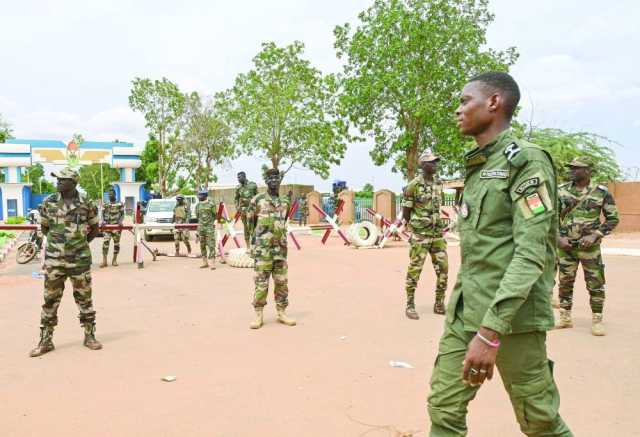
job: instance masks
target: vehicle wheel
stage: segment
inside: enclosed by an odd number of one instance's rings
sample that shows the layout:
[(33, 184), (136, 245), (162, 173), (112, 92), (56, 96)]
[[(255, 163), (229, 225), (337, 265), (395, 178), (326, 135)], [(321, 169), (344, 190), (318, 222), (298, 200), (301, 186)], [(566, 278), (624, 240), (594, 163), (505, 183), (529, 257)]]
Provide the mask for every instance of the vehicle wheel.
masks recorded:
[(246, 248), (238, 248), (236, 249), (231, 249), (227, 257), (226, 258), (226, 262), (229, 266), (239, 268), (254, 268), (254, 260), (249, 255)]
[(32, 242), (28, 242), (21, 245), (17, 248), (16, 259), (17, 263), (21, 264), (25, 264), (32, 260), (36, 256), (37, 252), (37, 247)]
[(378, 228), (372, 223), (368, 221), (364, 221), (359, 223), (353, 224), (349, 229), (349, 236), (351, 241), (354, 246), (359, 247), (369, 247), (374, 245), (379, 235)]

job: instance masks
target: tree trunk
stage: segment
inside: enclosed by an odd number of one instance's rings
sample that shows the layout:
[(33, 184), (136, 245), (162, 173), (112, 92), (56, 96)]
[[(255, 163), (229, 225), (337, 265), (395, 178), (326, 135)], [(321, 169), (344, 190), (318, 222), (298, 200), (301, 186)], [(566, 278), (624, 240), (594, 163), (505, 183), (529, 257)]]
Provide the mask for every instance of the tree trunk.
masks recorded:
[(159, 185), (160, 193), (163, 198), (166, 196), (167, 192), (165, 173), (164, 160), (164, 133), (160, 131), (159, 138), (159, 150), (158, 157), (159, 161), (158, 172)]
[(418, 141), (419, 140), (415, 139), (411, 146), (407, 149), (406, 153), (407, 173), (407, 181), (410, 181), (416, 176), (418, 163)]

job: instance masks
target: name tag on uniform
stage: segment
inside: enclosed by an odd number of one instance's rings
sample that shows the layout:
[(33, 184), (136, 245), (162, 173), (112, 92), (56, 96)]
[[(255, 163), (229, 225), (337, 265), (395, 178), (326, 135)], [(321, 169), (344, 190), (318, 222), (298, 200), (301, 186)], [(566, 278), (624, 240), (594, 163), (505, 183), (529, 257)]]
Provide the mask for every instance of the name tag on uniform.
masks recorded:
[(540, 178), (538, 177), (533, 177), (524, 181), (516, 188), (515, 192), (518, 194), (523, 194), (528, 188), (540, 185)]
[(509, 174), (509, 170), (505, 169), (494, 169), (492, 170), (485, 170), (481, 171), (480, 179), (504, 179), (508, 178)]

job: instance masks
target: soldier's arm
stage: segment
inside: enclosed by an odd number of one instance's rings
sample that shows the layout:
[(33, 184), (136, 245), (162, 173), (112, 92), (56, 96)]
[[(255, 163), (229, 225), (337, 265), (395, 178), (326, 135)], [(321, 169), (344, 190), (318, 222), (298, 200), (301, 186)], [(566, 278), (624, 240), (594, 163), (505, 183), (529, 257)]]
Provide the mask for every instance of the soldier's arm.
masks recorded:
[(415, 195), (414, 184), (409, 184), (405, 189), (403, 193), (403, 197), (401, 205), (402, 207), (402, 217), (407, 224), (410, 221), (412, 212), (414, 207)]
[(539, 280), (545, 268), (549, 268), (549, 258), (555, 259), (555, 241), (556, 233), (550, 233), (551, 228), (557, 226), (557, 211), (555, 175), (550, 158), (539, 152), (526, 161), (519, 170), (514, 182), (510, 188), (509, 194), (512, 200), (512, 231), (515, 247), (513, 255), (492, 301), (480, 325), (504, 335), (510, 331), (511, 323), (516, 313), (527, 298), (534, 283)]
[(94, 203), (90, 201), (88, 211), (87, 218), (89, 229), (87, 236), (87, 241), (90, 242), (96, 237), (99, 231), (99, 227), (98, 212), (97, 208)]
[(121, 206), (119, 214), (118, 222), (121, 226), (122, 225), (124, 218), (124, 206), (122, 203)]
[(597, 233), (602, 234), (599, 236), (603, 237), (610, 234), (615, 228), (619, 223), (619, 215), (618, 210), (613, 197), (608, 190), (605, 195), (602, 210), (605, 220), (599, 227)]
[(240, 198), (239, 187), (235, 189), (235, 195), (234, 197), (236, 209), (236, 211), (239, 207)]
[(46, 203), (43, 203), (41, 208), (40, 209), (40, 225), (41, 231), (43, 235), (47, 235), (49, 231), (49, 227), (50, 221), (47, 208)]

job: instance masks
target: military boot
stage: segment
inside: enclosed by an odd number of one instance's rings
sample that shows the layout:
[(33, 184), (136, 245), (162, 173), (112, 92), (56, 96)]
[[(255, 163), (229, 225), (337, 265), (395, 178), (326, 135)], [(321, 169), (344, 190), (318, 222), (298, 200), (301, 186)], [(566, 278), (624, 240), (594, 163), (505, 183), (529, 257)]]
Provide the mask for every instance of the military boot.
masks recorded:
[(415, 309), (414, 297), (409, 297), (407, 300), (407, 304), (405, 313), (408, 318), (414, 320), (418, 320), (419, 316)]
[(53, 327), (41, 327), (41, 334), (39, 343), (37, 347), (30, 351), (30, 357), (37, 357), (47, 353), (47, 352), (54, 351), (55, 347), (52, 341), (53, 331)]
[(187, 256), (191, 255), (191, 247), (189, 243), (187, 241), (186, 244), (185, 243), (187, 250)]
[(112, 262), (112, 266), (117, 266), (119, 265), (117, 261), (118, 254), (116, 253), (113, 254)]
[(107, 255), (108, 254), (103, 254), (102, 263), (98, 266), (101, 268), (103, 268), (108, 266)]
[(202, 266), (201, 264), (200, 268), (208, 268), (209, 266), (208, 262), (206, 257), (202, 257), (202, 262), (203, 260)]
[(88, 323), (84, 325), (85, 338), (84, 339), (84, 346), (92, 350), (97, 350), (102, 349), (102, 345), (95, 337), (95, 323)]
[(280, 308), (278, 309), (277, 310), (277, 321), (288, 326), (295, 326), (296, 324), (296, 320), (287, 316), (284, 308)]
[(444, 296), (437, 296), (434, 304), (433, 311), (435, 314), (444, 315), (446, 311), (445, 312)]
[(602, 321), (603, 317), (601, 313), (593, 313), (592, 318), (592, 327), (591, 329), (592, 335), (597, 336), (604, 336), (606, 335), (606, 331)]
[(258, 329), (262, 327), (263, 325), (263, 309), (261, 308), (256, 308), (255, 311), (256, 315), (256, 319), (250, 324), (250, 328), (253, 329)]
[(210, 269), (212, 270), (216, 270), (215, 260), (215, 256), (211, 261), (211, 265)]
[(556, 323), (555, 328), (557, 329), (572, 328), (573, 326), (571, 315), (571, 310), (561, 309), (560, 310), (560, 314), (559, 319)]
[(175, 246), (174, 256), (176, 257), (180, 256), (180, 249), (178, 245)]

